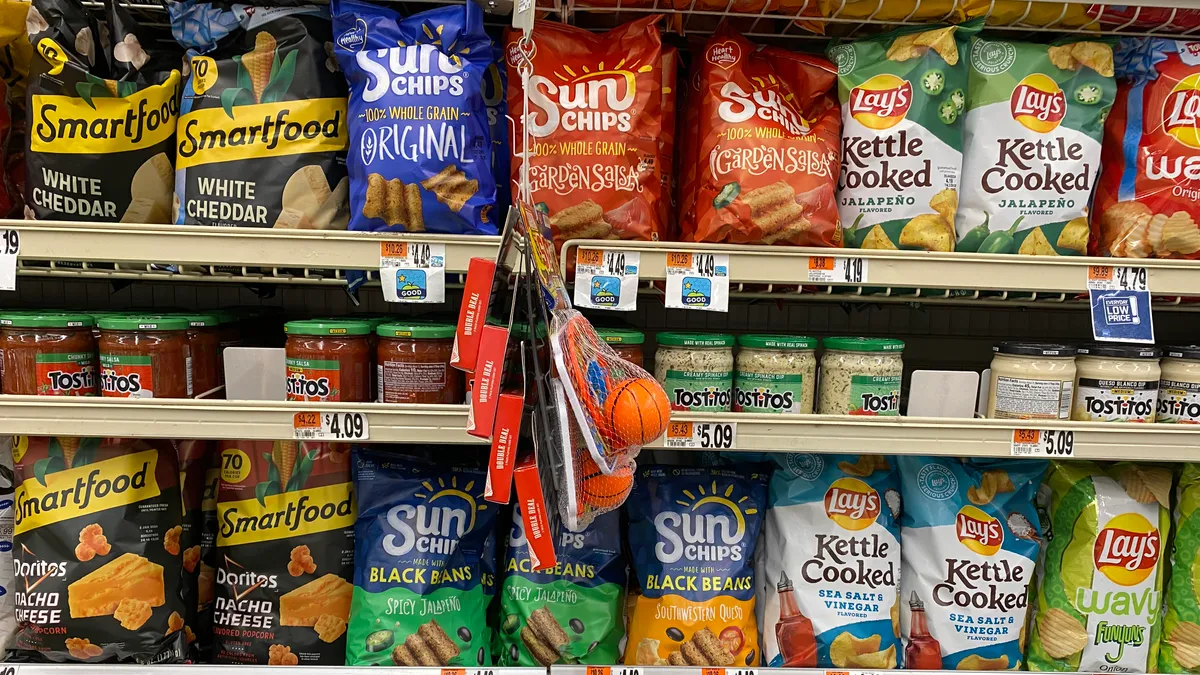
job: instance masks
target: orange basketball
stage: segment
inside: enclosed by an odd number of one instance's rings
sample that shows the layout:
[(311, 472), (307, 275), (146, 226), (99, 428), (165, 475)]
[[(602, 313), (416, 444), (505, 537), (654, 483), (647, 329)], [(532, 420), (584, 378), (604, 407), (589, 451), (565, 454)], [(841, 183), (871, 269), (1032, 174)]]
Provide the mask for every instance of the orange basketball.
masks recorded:
[(589, 456), (584, 459), (582, 466), (582, 478), (580, 482), (579, 491), (582, 503), (592, 507), (610, 509), (620, 506), (630, 492), (633, 482), (633, 473), (631, 463), (626, 463), (617, 467), (611, 475), (601, 473), (599, 467)]
[(622, 447), (642, 446), (654, 440), (664, 433), (669, 422), (670, 404), (658, 381), (644, 377), (625, 381), (614, 388), (606, 399), (604, 407), (606, 425), (615, 444)]

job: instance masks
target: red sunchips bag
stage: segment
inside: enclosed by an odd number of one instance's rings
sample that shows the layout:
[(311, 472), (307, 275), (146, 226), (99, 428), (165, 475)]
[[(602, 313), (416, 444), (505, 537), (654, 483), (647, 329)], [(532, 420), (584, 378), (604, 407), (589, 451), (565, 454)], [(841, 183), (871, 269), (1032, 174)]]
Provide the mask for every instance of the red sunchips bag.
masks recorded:
[(686, 101), (680, 120), (677, 145), (679, 151), (676, 171), (678, 190), (677, 202), (678, 206), (678, 230), (675, 234), (679, 240), (689, 241), (694, 239), (696, 212), (696, 200), (698, 169), (699, 138), (700, 103), (703, 98), (700, 91), (701, 77), (701, 68), (697, 59), (692, 59), (691, 68), (683, 79), (683, 96)]
[(842, 238), (834, 191), (840, 169), (840, 113), (833, 89), (837, 81), (836, 66), (821, 58), (770, 47), (758, 47), (724, 25), (708, 42), (700, 58), (701, 82), (696, 227), (690, 238), (695, 241), (842, 247)]
[(664, 46), (661, 59), (662, 67), (662, 125), (658, 143), (659, 149), (658, 165), (662, 189), (661, 198), (658, 203), (660, 222), (664, 224), (664, 229), (660, 234), (660, 238), (667, 239), (675, 213), (674, 188), (674, 169), (673, 165), (677, 103), (677, 84), (680, 55), (678, 49), (673, 46)]
[(1120, 85), (1105, 128), (1100, 177), (1093, 202), (1091, 255), (1138, 258), (1154, 257), (1200, 259), (1200, 190), (1196, 183), (1200, 174), (1200, 42), (1154, 39), (1122, 41), (1116, 60)]
[(555, 246), (572, 238), (658, 240), (666, 229), (657, 203), (666, 197), (659, 168), (659, 138), (662, 128), (662, 44), (655, 24), (659, 17), (646, 17), (602, 34), (552, 22), (537, 22), (532, 33), (533, 49), (528, 112), (524, 115), (517, 30), (505, 36), (509, 77), (508, 104), (515, 123), (512, 170), (513, 192), (517, 196), (522, 163), (521, 150), (524, 123), (529, 129), (531, 201), (549, 216)]

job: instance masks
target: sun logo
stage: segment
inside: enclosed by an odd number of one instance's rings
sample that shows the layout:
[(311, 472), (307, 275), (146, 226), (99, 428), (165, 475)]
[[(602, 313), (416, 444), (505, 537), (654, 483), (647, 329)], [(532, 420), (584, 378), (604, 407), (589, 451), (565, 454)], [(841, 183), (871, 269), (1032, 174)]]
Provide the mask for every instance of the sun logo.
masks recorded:
[(825, 510), (828, 517), (844, 529), (855, 531), (865, 529), (875, 522), (881, 511), (880, 497), (877, 491), (859, 479), (846, 477), (838, 479), (831, 484), (824, 497)]
[[(548, 76), (536, 74), (529, 79), (529, 101), (533, 108), (526, 119), (530, 133), (536, 137), (545, 137), (561, 128), (566, 131), (590, 132), (631, 131), (633, 120), (630, 111), (641, 91), (645, 97), (652, 93), (654, 66), (622, 58), (613, 65), (601, 60), (594, 65), (565, 63), (558, 64)], [(645, 78), (639, 88), (639, 77)]]
[(956, 517), (956, 534), (960, 542), (969, 549), (981, 555), (992, 556), (1000, 550), (1004, 539), (1004, 530), (1000, 521), (977, 507), (966, 505), (960, 509)]
[(1126, 513), (1113, 517), (1099, 532), (1093, 550), (1095, 568), (1116, 584), (1127, 586), (1137, 585), (1154, 573), (1161, 551), (1161, 538), (1158, 528), (1139, 513)]
[(660, 540), (655, 546), (655, 557), (663, 563), (674, 563), (686, 557), (690, 561), (712, 562), (743, 559), (746, 546), (746, 516), (756, 515), (759, 511), (748, 495), (736, 496), (736, 486), (732, 483), (720, 488), (718, 480), (713, 480), (710, 485), (698, 484), (694, 489), (684, 489), (680, 492), (687, 499), (676, 499), (675, 503), (684, 510), (680, 511), (664, 509), (654, 517), (654, 524)]
[(473, 493), (476, 481), (468, 480), (465, 486), (459, 488), (457, 476), (452, 476), (448, 481), (442, 476), (435, 482), (424, 480), (421, 484), (426, 490), (414, 492), (412, 496), (423, 501), (418, 504), (398, 504), (387, 513), (387, 523), (397, 533), (385, 535), (382, 544), (385, 551), (391, 555), (405, 555), (415, 548), (419, 553), (450, 554), (454, 552), (463, 536), (474, 529), (478, 513), (487, 510), (487, 502), (480, 502)]

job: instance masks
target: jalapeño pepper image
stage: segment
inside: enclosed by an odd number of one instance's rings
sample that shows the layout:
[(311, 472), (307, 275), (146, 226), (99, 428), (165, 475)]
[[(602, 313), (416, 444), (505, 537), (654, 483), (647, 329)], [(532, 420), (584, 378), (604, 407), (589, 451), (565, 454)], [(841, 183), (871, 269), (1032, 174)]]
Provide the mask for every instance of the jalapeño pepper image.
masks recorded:
[(1014, 235), (1018, 226), (1023, 219), (1023, 216), (1017, 218), (1011, 227), (1007, 230), (993, 232), (987, 236), (979, 246), (978, 252), (983, 253), (991, 253), (1004, 254), (1013, 253), (1016, 249), (1016, 244), (1014, 239)]
[(969, 231), (958, 243), (956, 247), (956, 251), (973, 252), (978, 252), (982, 244), (988, 237), (990, 233), (989, 226), (990, 214), (985, 213), (984, 222)]

